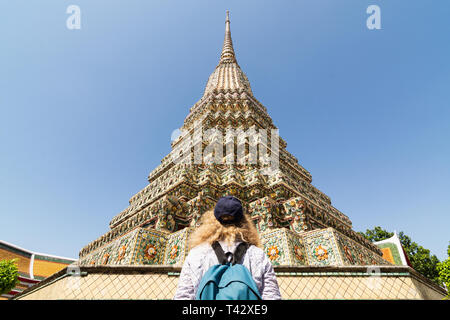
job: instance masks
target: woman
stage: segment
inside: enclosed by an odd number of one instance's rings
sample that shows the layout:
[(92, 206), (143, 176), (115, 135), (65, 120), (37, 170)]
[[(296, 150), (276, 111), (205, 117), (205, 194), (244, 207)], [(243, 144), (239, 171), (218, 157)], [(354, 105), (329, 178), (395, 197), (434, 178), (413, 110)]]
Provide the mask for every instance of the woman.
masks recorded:
[(249, 246), (240, 263), (249, 270), (262, 298), (266, 300), (277, 300), (281, 299), (279, 288), (273, 268), (271, 263), (267, 256), (261, 248), (261, 244), (257, 230), (247, 215), (243, 213), (242, 204), (237, 198), (231, 196), (227, 196), (219, 199), (214, 209), (204, 213), (201, 219), (201, 224), (191, 237), (189, 245), (191, 249), (183, 265), (181, 272), (177, 290), (174, 299), (195, 299), (198, 287), (202, 277), (211, 266), (219, 264), (219, 262), (212, 245), (216, 241), (218, 241), (224, 252), (234, 252), (237, 246), (242, 242), (247, 242)]

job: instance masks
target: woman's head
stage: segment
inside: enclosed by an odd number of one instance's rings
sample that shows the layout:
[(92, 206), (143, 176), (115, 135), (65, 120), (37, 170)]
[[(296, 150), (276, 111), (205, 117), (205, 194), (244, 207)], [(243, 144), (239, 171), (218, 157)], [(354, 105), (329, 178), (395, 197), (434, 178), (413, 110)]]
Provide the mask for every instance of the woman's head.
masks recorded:
[[(227, 199), (221, 198), (216, 206), (215, 210), (210, 210), (204, 213), (200, 221), (200, 226), (195, 230), (190, 239), (189, 247), (192, 248), (200, 244), (205, 243), (211, 244), (215, 241), (225, 241), (229, 243), (233, 243), (237, 241), (244, 241), (259, 247), (261, 247), (260, 239), (256, 228), (248, 215), (243, 213), (242, 208), (239, 211), (239, 204), (231, 198), (237, 199), (233, 197), (229, 198), (227, 196)], [(230, 210), (227, 215), (226, 211), (228, 207), (232, 209), (236, 209), (236, 211)]]
[(243, 210), (241, 202), (236, 198), (232, 196), (224, 196), (219, 199), (214, 209), (214, 215), (217, 220), (222, 224), (226, 224), (227, 225), (232, 224), (236, 224), (240, 222), (243, 216)]

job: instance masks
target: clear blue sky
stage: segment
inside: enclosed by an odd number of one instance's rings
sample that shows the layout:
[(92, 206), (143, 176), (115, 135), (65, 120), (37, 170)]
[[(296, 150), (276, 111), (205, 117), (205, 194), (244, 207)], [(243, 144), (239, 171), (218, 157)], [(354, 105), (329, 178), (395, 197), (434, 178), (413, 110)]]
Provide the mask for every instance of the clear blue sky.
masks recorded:
[[(391, 231), (402, 231), (443, 260), (450, 240), (450, 52), (449, 30), (450, 2), (446, 0), (382, 0), (227, 1), (195, 0), (111, 1), (95, 0), (48, 0), (32, 1), (17, 0), (0, 2), (0, 147), (0, 239), (34, 251), (76, 258), (81, 248), (107, 231), (109, 221), (126, 207), (131, 196), (147, 185), (146, 177), (170, 150), (170, 136), (173, 130), (180, 127), (191, 106), (200, 98), (208, 77), (217, 64), (223, 40), (225, 11), (230, 10), (232, 35), (238, 61), (251, 82), (254, 94), (265, 106), (288, 144), (287, 148), (312, 175), (314, 185), (331, 197), (334, 206), (349, 216), (357, 232), (380, 225)], [(373, 3), (381, 7), (382, 30), (368, 30), (366, 8)], [(81, 30), (68, 30), (66, 9), (71, 3), (81, 7)]]

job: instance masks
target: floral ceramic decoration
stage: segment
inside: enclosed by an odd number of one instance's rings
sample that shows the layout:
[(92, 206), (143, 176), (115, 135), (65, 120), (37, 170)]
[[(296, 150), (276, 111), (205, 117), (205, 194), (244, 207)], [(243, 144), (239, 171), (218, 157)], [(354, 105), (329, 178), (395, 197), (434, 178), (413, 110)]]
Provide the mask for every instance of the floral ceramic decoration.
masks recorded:
[(155, 257), (157, 253), (157, 249), (153, 244), (149, 244), (145, 249), (145, 253), (144, 255), (147, 259), (151, 260)]
[(321, 245), (319, 245), (319, 246), (315, 248), (314, 252), (316, 256), (319, 261), (326, 260), (328, 259), (328, 250)]
[(271, 261), (275, 260), (279, 258), (279, 250), (277, 246), (272, 246), (268, 248), (267, 253), (268, 256)]

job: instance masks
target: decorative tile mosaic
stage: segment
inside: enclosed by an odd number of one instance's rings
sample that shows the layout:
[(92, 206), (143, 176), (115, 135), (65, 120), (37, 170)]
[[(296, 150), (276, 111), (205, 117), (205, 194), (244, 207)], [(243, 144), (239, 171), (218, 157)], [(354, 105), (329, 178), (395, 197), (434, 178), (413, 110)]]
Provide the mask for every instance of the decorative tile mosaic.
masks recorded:
[(370, 250), (335, 230), (334, 229), (333, 233), (339, 249), (342, 260), (344, 265), (389, 265), (390, 263), (385, 260), (378, 254)]
[(132, 253), (134, 249), (136, 240), (136, 236), (140, 230), (136, 229), (109, 243), (105, 245), (79, 261), (80, 265), (127, 265), (131, 263)]
[(275, 230), (269, 231), (261, 234), (261, 238), (265, 253), (267, 254), (273, 265), (290, 265), (292, 266), (305, 265), (307, 260), (306, 261), (305, 249), (301, 237), (289, 230), (284, 228), (280, 228)]
[(297, 234), (291, 231), (287, 230), (286, 235), (287, 239), (288, 247), (290, 251), (290, 257), (291, 265), (306, 265), (308, 264), (305, 246), (304, 245), (303, 238), (301, 237)]
[(208, 197), (205, 196), (201, 193), (196, 197), (192, 199), (188, 202), (189, 210), (189, 214), (191, 218), (191, 220), (189, 224), (192, 228), (193, 227), (199, 226), (198, 225), (199, 220), (203, 214), (204, 213), (209, 210), (213, 208), (214, 208), (215, 202)]
[(305, 213), (307, 206), (306, 202), (300, 197), (295, 197), (297, 198), (292, 198), (284, 202), (283, 205), (290, 223), (290, 228), (295, 232), (300, 233), (306, 231), (310, 229), (307, 222), (307, 218)]
[(302, 236), (306, 249), (307, 259), (310, 265), (324, 266), (331, 265), (338, 265), (342, 264), (337, 246), (334, 240), (333, 232), (333, 228), (328, 228), (320, 230), (308, 232), (303, 235)]
[(188, 253), (189, 248), (188, 247), (188, 241), (189, 237), (193, 230), (193, 228), (186, 228), (184, 229), (169, 235), (166, 246), (164, 260), (164, 264), (166, 264), (178, 266), (182, 266), (184, 260)]
[(259, 233), (263, 233), (267, 231), (276, 227), (276, 219), (278, 215), (279, 208), (274, 200), (267, 196), (253, 202), (248, 205), (248, 211), (256, 225), (257, 229)]
[(136, 246), (134, 252), (133, 260), (133, 264), (141, 264), (145, 265), (150, 264), (163, 264), (168, 235), (170, 233), (154, 230), (140, 229), (137, 237)]
[(155, 227), (156, 230), (162, 230), (175, 231), (177, 228), (177, 223), (175, 217), (178, 216), (182, 217), (186, 215), (185, 211), (187, 206), (184, 206), (178, 198), (172, 196), (166, 195), (162, 199), (158, 201), (152, 206), (152, 210), (158, 218)]
[[(332, 228), (316, 230), (298, 233), (286, 228), (267, 228), (265, 232), (260, 233), (261, 238), (265, 251), (273, 265), (289, 265), (293, 266), (308, 265), (326, 266), (331, 265), (389, 265), (390, 263), (383, 259), (381, 255), (368, 249)], [(188, 239), (195, 227), (188, 227), (173, 233), (166, 230), (156, 230), (152, 228), (137, 228), (132, 231), (93, 252), (80, 260), (80, 265), (124, 265), (133, 264), (138, 265), (157, 264), (182, 265), (189, 249), (187, 245)], [(274, 204), (269, 198), (260, 203), (258, 209), (267, 208)]]

